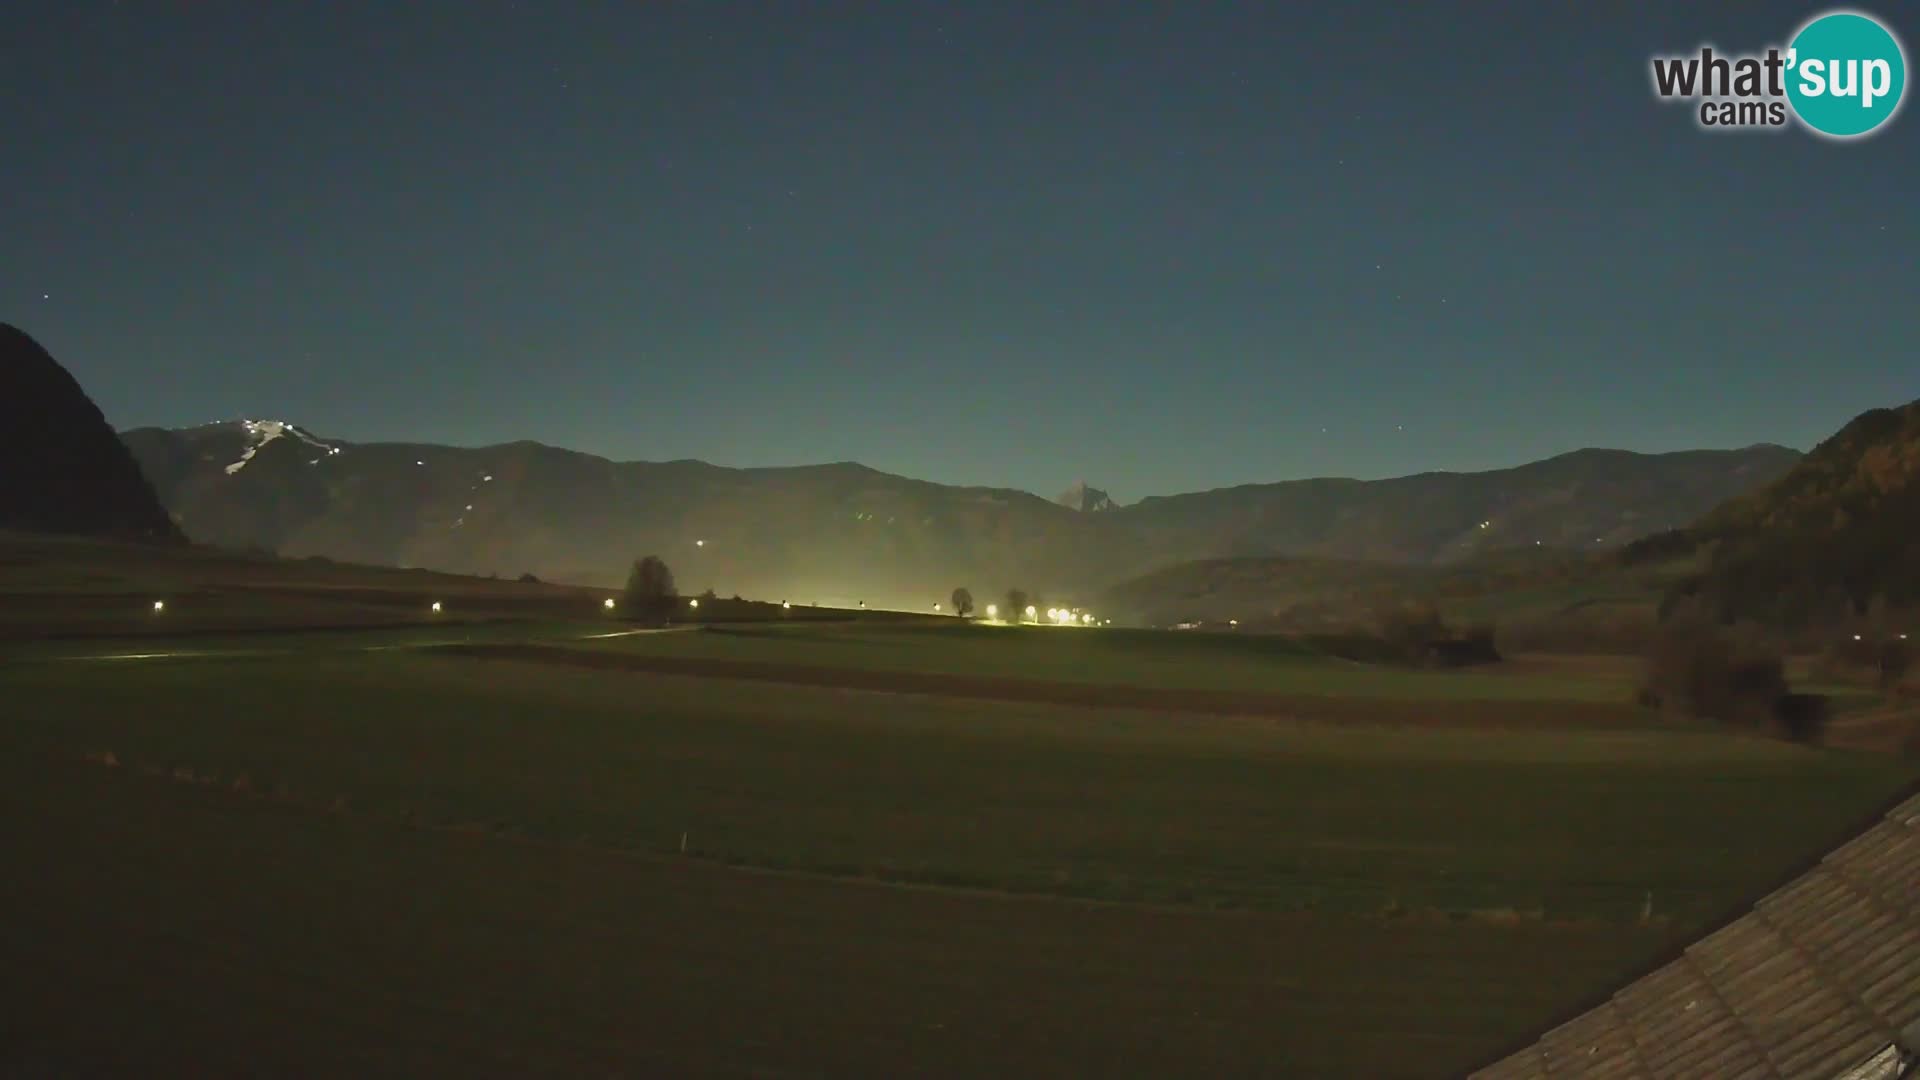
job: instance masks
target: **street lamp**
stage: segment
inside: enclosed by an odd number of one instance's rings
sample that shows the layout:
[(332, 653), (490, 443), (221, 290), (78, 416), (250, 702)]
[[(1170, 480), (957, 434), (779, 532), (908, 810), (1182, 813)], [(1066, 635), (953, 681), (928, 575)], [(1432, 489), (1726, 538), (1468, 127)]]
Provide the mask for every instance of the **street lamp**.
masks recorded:
[(988, 619), (993, 619), (997, 617), (997, 605), (993, 604), (986, 605), (985, 613)]
[(1028, 605), (1025, 609), (1025, 615), (1030, 619), (1036, 618), (1036, 607), (1032, 605)]

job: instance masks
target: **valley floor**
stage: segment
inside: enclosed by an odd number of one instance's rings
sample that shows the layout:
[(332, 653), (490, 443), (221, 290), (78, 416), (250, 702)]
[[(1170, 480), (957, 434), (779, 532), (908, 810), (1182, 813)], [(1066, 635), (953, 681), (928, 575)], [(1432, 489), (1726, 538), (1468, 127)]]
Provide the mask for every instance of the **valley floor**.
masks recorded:
[(0, 663), (0, 698), (8, 702), (0, 780), (11, 887), (0, 892), (0, 959), (33, 992), (0, 1029), (0, 1069), (396, 1074), (993, 1074), (997, 1073), (1449, 1075), (1489, 1059), (1759, 893), (1915, 778), (1908, 761), (1657, 726), (1606, 701), (1620, 672), (1382, 673), (1244, 638), (900, 625), (633, 634), (589, 622), (144, 641), (140, 659), (116, 660), (112, 641), (43, 642)]

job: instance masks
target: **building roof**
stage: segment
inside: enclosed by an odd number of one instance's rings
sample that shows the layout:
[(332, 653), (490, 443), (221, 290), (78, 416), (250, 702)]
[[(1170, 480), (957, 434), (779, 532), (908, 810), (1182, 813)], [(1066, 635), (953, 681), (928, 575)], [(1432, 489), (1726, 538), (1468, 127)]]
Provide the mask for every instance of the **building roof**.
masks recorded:
[(1814, 868), (1760, 900), (1751, 911), (1686, 948), (1679, 958), (1624, 987), (1603, 1004), (1546, 1033), (1530, 1046), (1472, 1075), (1483, 1080), (1552, 1077), (1631, 1078), (1821, 1078), (1825, 1080), (1899, 1080), (1920, 1075), (1920, 798), (1919, 794), (1899, 804), (1871, 827), (1821, 859)]

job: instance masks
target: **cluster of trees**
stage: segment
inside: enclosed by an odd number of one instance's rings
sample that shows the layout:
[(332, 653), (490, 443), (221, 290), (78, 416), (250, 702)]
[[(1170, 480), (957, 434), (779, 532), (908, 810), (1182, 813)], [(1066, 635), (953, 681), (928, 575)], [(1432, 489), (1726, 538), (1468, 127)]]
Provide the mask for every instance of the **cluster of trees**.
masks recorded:
[(1377, 630), (1390, 655), (1404, 662), (1449, 667), (1498, 662), (1501, 658), (1494, 641), (1495, 631), (1491, 623), (1457, 627), (1450, 625), (1433, 602), (1421, 600), (1384, 605), (1376, 613)]
[(1786, 676), (1783, 655), (1758, 627), (1724, 625), (1700, 607), (1674, 613), (1661, 625), (1648, 655), (1646, 674), (1640, 694), (1641, 704), (1733, 726), (1773, 731), (1797, 742), (1818, 742), (1828, 720), (1828, 702), (1825, 696), (1793, 692)]
[[(1038, 610), (1042, 603), (1038, 596), (1020, 588), (1009, 588), (1000, 604), (997, 615), (1004, 620), (1016, 622), (1029, 620), (1027, 609), (1031, 607)], [(963, 617), (969, 617), (977, 611), (976, 601), (968, 588), (962, 587), (954, 589), (950, 597), (954, 611)]]

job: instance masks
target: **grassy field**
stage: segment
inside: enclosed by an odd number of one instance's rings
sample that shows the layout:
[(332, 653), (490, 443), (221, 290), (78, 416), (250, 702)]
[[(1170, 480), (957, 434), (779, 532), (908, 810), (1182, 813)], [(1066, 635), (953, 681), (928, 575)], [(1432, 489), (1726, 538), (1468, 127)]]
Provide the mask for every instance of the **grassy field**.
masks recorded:
[[(18, 640), (0, 650), (0, 822), (10, 880), (0, 895), (0, 960), (36, 993), (0, 1020), (0, 1069), (390, 1074), (652, 1072), (690, 1075), (896, 1073), (1446, 1075), (1478, 1063), (1747, 901), (1916, 778), (1913, 762), (1668, 726), (1622, 705), (1634, 672), (1620, 661), (1543, 658), (1470, 673), (1370, 668), (1255, 635), (971, 627), (942, 621), (742, 626), (621, 636), (617, 621), (485, 609), (484, 599), (519, 583), (440, 582), (484, 621), (419, 620), (360, 631), (301, 622), (306, 569), (280, 565), (266, 591), (299, 633), (212, 623), (191, 634)], [(340, 574), (339, 587), (396, 607), (411, 585)], [(195, 596), (235, 587), (230, 565), (204, 569)]]
[(852, 625), (823, 627), (765, 625), (719, 628), (703, 634), (607, 639), (594, 647), (644, 655), (776, 662), (836, 668), (917, 672), (1099, 684), (1302, 696), (1379, 698), (1409, 701), (1451, 700), (1621, 703), (1630, 699), (1633, 669), (1617, 667), (1543, 677), (1493, 668), (1429, 671), (1365, 665), (1319, 654), (1290, 638), (1262, 635), (1024, 626), (972, 626), (954, 622), (902, 627)]
[(0, 961), (23, 989), (0, 1017), (0, 1071), (13, 1075), (801, 1075), (1447, 1075), (1488, 1056), (1584, 984), (1610, 981), (1650, 940), (1634, 928), (1405, 924), (1149, 909), (911, 890), (733, 871), (693, 861), (626, 857), (599, 850), (417, 829), (350, 815), (319, 814), (213, 789), (85, 766), (21, 768), (11, 759), (0, 765), (0, 827), (13, 873), (0, 896)]
[[(0, 685), (18, 712), (10, 730), (18, 752), (58, 761), (111, 751), (124, 764), (290, 789), (323, 806), (338, 800), (370, 813), (663, 853), (676, 852), (750, 866), (1113, 900), (1332, 911), (1540, 909), (1549, 918), (1629, 919), (1652, 892), (1655, 911), (1688, 924), (1722, 911), (1792, 859), (1834, 838), (1866, 803), (1891, 793), (1913, 770), (1899, 761), (1699, 733), (1597, 730), (1521, 732), (1293, 724), (940, 699), (625, 673), (394, 653), (120, 665), (104, 678), (97, 665), (41, 664), (5, 670)], [(1742, 836), (1703, 861), (1700, 836)]]

